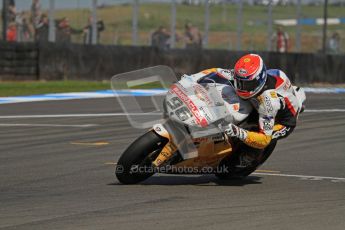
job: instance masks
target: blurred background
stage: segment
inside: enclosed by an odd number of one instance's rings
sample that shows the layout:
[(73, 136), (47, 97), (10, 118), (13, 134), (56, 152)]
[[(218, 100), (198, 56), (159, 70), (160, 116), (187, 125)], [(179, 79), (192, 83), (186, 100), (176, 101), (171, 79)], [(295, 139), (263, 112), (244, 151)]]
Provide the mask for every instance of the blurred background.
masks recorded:
[[(148, 46), (153, 45), (166, 46), (163, 48), (185, 48), (194, 38), (203, 48), (216, 49), (266, 51), (309, 52), (320, 52), (323, 48), (323, 23), (326, 5), (324, 0), (249, 0), (243, 1), (229, 0), (88, 0), (2, 0), (2, 31), (6, 31), (6, 36), (2, 36), (3, 40), (23, 42), (42, 41), (78, 43), (82, 44), (133, 45)], [(343, 53), (345, 37), (345, 0), (328, 0), (327, 5), (327, 11), (328, 25), (326, 33), (326, 47), (328, 53)], [(95, 41), (92, 40), (95, 33)]]
[(302, 82), (325, 82), (340, 83), (345, 82), (344, 76), (345, 26), (345, 0), (178, 0), (2, 0), (0, 6), (2, 6), (0, 51), (4, 54), (0, 58), (0, 79), (39, 80), (83, 79), (92, 80), (105, 80), (117, 73), (159, 64), (171, 66), (178, 73), (190, 73), (199, 71), (204, 68), (217, 67), (229, 68), (239, 56), (246, 52), (256, 52), (263, 55), (270, 67), (279, 68), (287, 72), (291, 79)]

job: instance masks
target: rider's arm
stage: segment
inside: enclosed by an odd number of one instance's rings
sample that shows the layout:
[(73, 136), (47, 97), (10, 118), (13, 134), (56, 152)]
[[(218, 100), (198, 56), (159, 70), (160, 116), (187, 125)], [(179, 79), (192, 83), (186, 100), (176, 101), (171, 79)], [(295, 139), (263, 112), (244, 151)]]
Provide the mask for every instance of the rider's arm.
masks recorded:
[(212, 69), (207, 69), (197, 73), (190, 75), (184, 75), (181, 77), (186, 78), (187, 78), (192, 81), (197, 83), (205, 77), (213, 73), (218, 75), (220, 77), (229, 80), (233, 80), (233, 75), (231, 71), (226, 69), (216, 68), (210, 68)]
[(236, 126), (232, 124), (228, 127), (230, 128), (225, 131), (229, 136), (238, 138), (246, 144), (251, 147), (259, 149), (263, 149), (269, 145), (272, 138), (273, 129), (275, 121), (275, 117), (277, 113), (281, 106), (280, 100), (277, 95), (274, 91), (269, 90), (263, 93), (255, 99), (255, 107), (257, 108), (259, 115), (259, 131), (249, 131)]
[(247, 131), (247, 135), (243, 142), (250, 146), (254, 148), (263, 149), (269, 145), (272, 138), (273, 129), (275, 122), (275, 117), (281, 106), (280, 100), (277, 95), (275, 91), (269, 90), (264, 92), (257, 98), (258, 104), (259, 121), (258, 122), (259, 127), (259, 131), (256, 132), (252, 131)]
[(209, 70), (205, 70), (194, 74), (189, 75), (185, 74), (181, 77), (181, 80), (186, 79), (189, 81), (193, 82), (198, 83), (200, 79), (201, 79), (207, 75), (211, 73), (216, 71), (216, 69), (207, 69)]

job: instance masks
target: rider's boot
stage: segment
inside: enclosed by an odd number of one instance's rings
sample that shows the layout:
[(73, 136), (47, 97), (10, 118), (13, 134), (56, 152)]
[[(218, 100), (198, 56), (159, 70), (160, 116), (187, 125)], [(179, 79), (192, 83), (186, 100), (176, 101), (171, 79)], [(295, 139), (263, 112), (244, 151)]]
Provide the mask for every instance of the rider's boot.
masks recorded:
[(240, 152), (238, 156), (238, 164), (235, 166), (238, 168), (245, 168), (253, 166), (255, 166), (258, 162), (259, 157), (263, 150), (253, 148), (244, 144), (237, 150), (240, 151)]

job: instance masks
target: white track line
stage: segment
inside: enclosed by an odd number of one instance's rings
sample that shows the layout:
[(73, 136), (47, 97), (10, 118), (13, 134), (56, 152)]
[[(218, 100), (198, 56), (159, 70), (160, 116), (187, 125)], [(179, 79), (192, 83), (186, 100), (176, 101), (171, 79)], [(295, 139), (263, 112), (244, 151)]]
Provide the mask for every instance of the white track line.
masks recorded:
[(60, 118), (79, 117), (103, 117), (122, 116), (143, 116), (162, 115), (159, 113), (99, 113), (97, 114), (63, 114), (43, 115), (16, 115), (0, 116), (0, 119), (23, 118)]
[[(80, 117), (103, 117), (124, 116), (144, 116), (161, 115), (161, 113), (160, 113), (154, 112), (156, 113), (104, 113), (84, 114), (58, 114), (38, 115), (8, 115), (0, 116), (0, 119), (7, 119), (34, 118), (59, 118)], [(308, 109), (310, 110), (306, 110), (303, 112), (312, 113), (324, 113), (341, 112), (345, 112), (345, 109)]]
[(335, 112), (345, 112), (345, 109), (308, 109), (303, 112), (316, 113), (320, 113)]
[(283, 177), (290, 177), (297, 178), (305, 180), (330, 180), (333, 182), (345, 182), (345, 178), (337, 177), (330, 177), (318, 176), (300, 175), (287, 174), (271, 173), (252, 173), (252, 175), (272, 176)]
[[(253, 175), (268, 176), (287, 177), (298, 178), (304, 180), (311, 180), (316, 181), (325, 180), (329, 180), (333, 182), (345, 182), (345, 178), (337, 177), (331, 177), (319, 176), (301, 175), (288, 174), (274, 173), (256, 172), (253, 173), (249, 175)], [(103, 164), (110, 165), (117, 165), (117, 162), (107, 162)]]
[(0, 127), (72, 127), (85, 128), (97, 126), (99, 125), (95, 124), (89, 124), (77, 125), (59, 124), (23, 124), (19, 123), (13, 124), (4, 124), (0, 123)]

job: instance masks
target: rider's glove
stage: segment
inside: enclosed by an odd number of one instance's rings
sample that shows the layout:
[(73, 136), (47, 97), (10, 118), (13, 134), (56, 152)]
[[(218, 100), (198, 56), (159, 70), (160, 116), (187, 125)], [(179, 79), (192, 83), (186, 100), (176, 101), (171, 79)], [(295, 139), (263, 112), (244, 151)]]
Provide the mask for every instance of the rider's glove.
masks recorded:
[(235, 137), (241, 140), (242, 141), (244, 141), (247, 137), (247, 131), (233, 124), (231, 124), (228, 126), (230, 127), (225, 130), (225, 134), (226, 134), (230, 137)]

